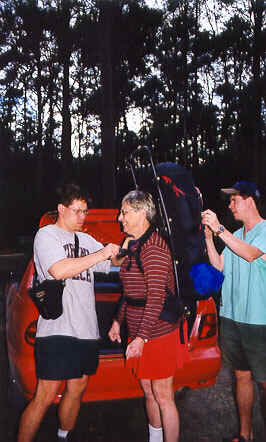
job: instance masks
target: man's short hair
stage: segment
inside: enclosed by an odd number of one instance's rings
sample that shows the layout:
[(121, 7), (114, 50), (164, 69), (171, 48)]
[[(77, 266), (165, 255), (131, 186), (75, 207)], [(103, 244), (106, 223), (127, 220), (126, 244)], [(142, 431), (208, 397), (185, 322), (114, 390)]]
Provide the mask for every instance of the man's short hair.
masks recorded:
[(57, 194), (57, 202), (58, 204), (62, 204), (67, 207), (69, 207), (74, 200), (78, 200), (85, 201), (90, 207), (91, 205), (91, 198), (87, 191), (82, 190), (79, 185), (72, 183), (68, 183), (58, 187), (56, 192)]

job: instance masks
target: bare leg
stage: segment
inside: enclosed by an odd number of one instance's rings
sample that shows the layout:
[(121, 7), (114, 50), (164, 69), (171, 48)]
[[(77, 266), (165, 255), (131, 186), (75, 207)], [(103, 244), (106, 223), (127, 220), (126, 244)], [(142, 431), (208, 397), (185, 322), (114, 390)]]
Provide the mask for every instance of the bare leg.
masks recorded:
[(151, 380), (145, 379), (141, 379), (140, 383), (145, 395), (145, 400), (146, 410), (149, 422), (153, 427), (158, 428), (162, 427), (162, 425), (160, 411), (159, 405), (156, 400), (153, 393), (152, 388)]
[(38, 380), (36, 392), (34, 397), (28, 405), (24, 411), (21, 417), (19, 428), (18, 437), (18, 442), (31, 442), (38, 430), (41, 422), (47, 410), (54, 400), (57, 392), (62, 381)]
[(179, 436), (179, 415), (176, 406), (174, 398), (173, 383), (173, 376), (165, 379), (153, 380), (152, 385), (153, 392), (160, 409), (164, 433), (164, 442), (178, 442)]
[(260, 384), (261, 388), (261, 410), (262, 416), (264, 420), (264, 424), (265, 438), (266, 436), (266, 382), (264, 382)]
[(71, 430), (74, 428), (75, 424), (80, 408), (81, 401), (82, 395), (87, 386), (88, 380), (88, 376), (84, 374), (82, 378), (72, 379), (66, 381), (66, 389), (63, 396), (62, 400), (60, 402), (58, 410), (58, 415), (60, 423), (60, 428), (63, 430)]
[(240, 420), (240, 434), (247, 440), (252, 439), (253, 435), (252, 430), (252, 410), (254, 398), (254, 391), (252, 379), (250, 371), (243, 371), (235, 370), (236, 382), (236, 397), (239, 414)]

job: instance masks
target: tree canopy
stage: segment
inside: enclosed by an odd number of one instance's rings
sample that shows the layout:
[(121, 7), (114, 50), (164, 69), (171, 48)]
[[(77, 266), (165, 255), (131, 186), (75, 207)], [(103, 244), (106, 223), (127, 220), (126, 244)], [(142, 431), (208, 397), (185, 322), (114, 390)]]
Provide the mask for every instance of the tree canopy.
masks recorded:
[[(192, 170), (201, 181), (216, 180), (218, 184), (230, 184), (232, 179), (243, 177), (256, 180), (261, 186), (265, 186), (265, 108), (266, 94), (265, 59), (266, 39), (265, 0), (164, 0), (161, 7), (148, 5), (144, 0), (2, 0), (0, 8), (0, 171), (0, 183), (3, 197), (0, 205), (4, 227), (12, 229), (9, 219), (19, 210), (29, 215), (24, 217), (23, 226), (32, 224), (43, 211), (51, 207), (51, 196), (59, 181), (75, 180), (91, 189), (94, 205), (109, 207), (119, 205), (126, 156), (140, 145), (150, 145), (157, 161), (176, 161)], [(135, 111), (139, 122), (139, 130), (132, 128), (132, 116)], [(216, 170), (211, 176), (214, 163)]]

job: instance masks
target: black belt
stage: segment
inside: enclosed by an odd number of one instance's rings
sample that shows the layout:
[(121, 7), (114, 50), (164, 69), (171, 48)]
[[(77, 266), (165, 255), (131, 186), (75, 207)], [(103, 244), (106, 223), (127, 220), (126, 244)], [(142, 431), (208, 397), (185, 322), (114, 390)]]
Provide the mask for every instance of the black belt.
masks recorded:
[(125, 296), (125, 299), (128, 305), (136, 307), (144, 307), (146, 304), (146, 298), (134, 298), (127, 296)]

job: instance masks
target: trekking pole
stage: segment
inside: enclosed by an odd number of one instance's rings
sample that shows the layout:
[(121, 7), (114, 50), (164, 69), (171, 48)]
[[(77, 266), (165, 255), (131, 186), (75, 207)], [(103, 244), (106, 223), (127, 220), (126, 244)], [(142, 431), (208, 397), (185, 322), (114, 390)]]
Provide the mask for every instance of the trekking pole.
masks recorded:
[(131, 153), (129, 157), (126, 161), (126, 165), (127, 163), (129, 167), (131, 172), (135, 187), (135, 188), (137, 191), (139, 186), (138, 186), (135, 173), (134, 168), (132, 162), (133, 164), (133, 156), (136, 151), (135, 151)]
[(159, 198), (159, 204), (161, 213), (164, 219), (165, 224), (166, 228), (173, 257), (173, 267), (176, 286), (176, 293), (179, 298), (180, 295), (179, 284), (177, 268), (178, 261), (176, 260), (176, 256), (174, 244), (172, 238), (172, 233), (165, 204), (161, 189), (159, 184), (160, 178), (157, 174), (155, 166), (153, 160), (150, 148), (148, 146), (144, 146), (143, 149), (145, 149), (149, 156), (149, 159), (152, 169), (155, 180), (155, 183), (157, 191)]

